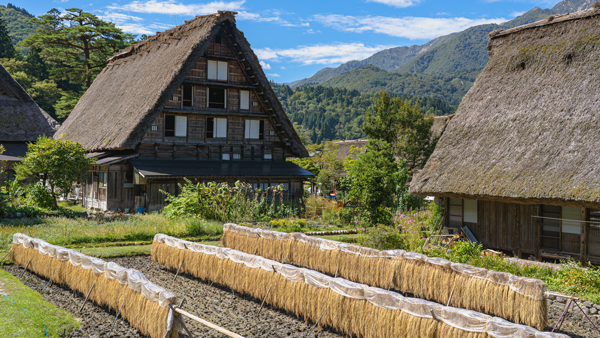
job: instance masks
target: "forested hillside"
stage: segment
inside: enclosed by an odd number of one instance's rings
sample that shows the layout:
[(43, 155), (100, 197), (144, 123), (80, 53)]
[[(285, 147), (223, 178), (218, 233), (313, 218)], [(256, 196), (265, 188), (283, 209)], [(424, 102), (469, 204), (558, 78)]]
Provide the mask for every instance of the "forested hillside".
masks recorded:
[[(369, 109), (378, 93), (362, 93), (357, 90), (352, 90), (344, 88), (334, 88), (319, 86), (302, 87), (293, 89), (287, 85), (279, 85), (272, 83), (272, 87), (276, 92), (284, 108), (292, 122), (299, 125), (300, 132), (314, 143), (329, 140), (357, 139), (365, 136), (360, 128), (364, 120), (365, 113)], [(414, 97), (407, 95), (397, 95), (414, 104), (420, 104), (422, 113), (430, 115), (445, 115), (454, 113), (456, 106), (452, 106), (440, 99), (428, 97)]]
[(30, 20), (34, 16), (22, 8), (17, 7), (10, 3), (6, 6), (0, 5), (0, 15), (6, 22), (9, 33), (13, 37), (12, 41), (14, 45), (35, 33), (36, 28), (35, 24), (31, 23)]
[(388, 72), (380, 68), (374, 66), (368, 65), (341, 75), (322, 84), (324, 86), (338, 88), (345, 88), (367, 93), (383, 91), (396, 94), (420, 97), (434, 97), (445, 101), (452, 105), (458, 105), (463, 97), (473, 84), (478, 73), (478, 71), (456, 73), (454, 74), (433, 74)]

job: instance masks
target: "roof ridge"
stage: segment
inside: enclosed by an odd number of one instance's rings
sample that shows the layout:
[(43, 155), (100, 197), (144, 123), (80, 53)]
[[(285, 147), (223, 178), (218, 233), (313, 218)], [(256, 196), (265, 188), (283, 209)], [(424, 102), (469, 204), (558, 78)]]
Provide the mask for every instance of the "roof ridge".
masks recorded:
[(494, 39), (500, 37), (506, 36), (512, 34), (525, 30), (563, 22), (567, 21), (576, 20), (587, 18), (598, 15), (600, 15), (600, 3), (597, 2), (593, 4), (592, 8), (582, 11), (573, 13), (557, 14), (552, 15), (542, 20), (508, 29), (498, 29), (491, 32), (487, 35), (490, 39)]

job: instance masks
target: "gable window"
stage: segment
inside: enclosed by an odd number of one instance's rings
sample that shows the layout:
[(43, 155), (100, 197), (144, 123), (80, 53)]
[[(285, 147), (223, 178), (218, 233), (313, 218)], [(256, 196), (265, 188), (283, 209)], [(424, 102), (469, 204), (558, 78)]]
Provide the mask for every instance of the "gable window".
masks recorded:
[(264, 159), (267, 160), (272, 160), (272, 154), (264, 154)]
[(241, 158), (241, 154), (233, 154), (233, 160), (240, 160)]
[(208, 97), (208, 108), (218, 108), (223, 109), (227, 108), (226, 99), (227, 94), (227, 90), (223, 88), (219, 88), (211, 87), (207, 89)]
[(227, 138), (227, 118), (218, 118), (208, 117), (207, 120), (207, 138)]
[(227, 81), (228, 77), (228, 62), (223, 61), (208, 60), (208, 69), (207, 76), (209, 80)]
[(187, 116), (182, 116), (166, 115), (165, 118), (165, 137), (187, 137)]
[(248, 139), (256, 139), (261, 140), (263, 139), (264, 131), (264, 121), (262, 120), (246, 120), (245, 123), (245, 138)]
[(226, 153), (222, 154), (222, 160), (226, 160), (229, 161), (230, 159), (230, 154)]
[(250, 108), (250, 92), (246, 90), (240, 90), (240, 109), (243, 110), (249, 110)]
[(193, 86), (190, 84), (184, 84), (183, 87), (183, 106), (186, 107), (191, 107), (192, 105), (192, 98)]

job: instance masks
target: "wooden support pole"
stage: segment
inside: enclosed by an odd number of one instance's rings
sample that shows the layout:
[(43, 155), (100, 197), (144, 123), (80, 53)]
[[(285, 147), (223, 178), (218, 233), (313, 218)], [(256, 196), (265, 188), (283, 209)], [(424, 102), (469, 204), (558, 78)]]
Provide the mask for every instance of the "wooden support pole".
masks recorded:
[(257, 318), (259, 316), (262, 309), (266, 300), (273, 285), (271, 283), (271, 285), (268, 290), (262, 302), (258, 312), (257, 314)]
[(306, 337), (310, 336), (310, 335), (317, 326), (320, 321), (324, 315), (326, 311), (327, 311), (329, 306), (323, 311), (323, 312), (319, 318), (310, 331), (307, 335)]
[(28, 263), (26, 265), (23, 272), (20, 277), (21, 278), (23, 277), (27, 269), (27, 268), (31, 262), (33, 258), (31, 259), (30, 259)]
[(49, 286), (52, 281), (52, 280), (58, 271), (59, 271), (60, 267), (59, 265), (59, 269), (58, 267), (55, 272), (45, 286), (42, 290), (41, 293), (43, 293), (45, 289)]
[(455, 286), (457, 285), (454, 285), (449, 297), (449, 299), (446, 306), (449, 306), (450, 303), (453, 295), (453, 293), (455, 289)]
[(244, 337), (238, 334), (229, 331), (214, 324), (202, 319), (187, 312), (179, 308), (173, 308), (172, 306), (173, 311), (189, 318), (213, 329), (221, 333), (233, 338), (244, 338)]
[(588, 217), (588, 209), (582, 206), (581, 211), (581, 227), (580, 256), (581, 262), (583, 266), (587, 266), (587, 262), (588, 232), (588, 227), (586, 222)]
[(394, 278), (395, 273), (395, 269), (392, 274), (392, 276), (390, 280), (389, 285), (387, 290), (389, 291), (391, 288), (392, 283)]
[(116, 323), (122, 308), (124, 304), (125, 300), (124, 300), (121, 305), (116, 315), (115, 319), (107, 336), (110, 337), (110, 335)]
[(12, 250), (8, 252), (3, 258), (0, 262), (0, 264), (1, 266), (4, 261), (10, 254)]
[(94, 282), (89, 291), (87, 294), (87, 295), (81, 307), (78, 312), (81, 312), (94, 287), (96, 282)]
[(173, 280), (174, 282), (176, 278), (177, 277), (184, 262), (183, 259), (179, 267), (180, 268), (178, 268)]

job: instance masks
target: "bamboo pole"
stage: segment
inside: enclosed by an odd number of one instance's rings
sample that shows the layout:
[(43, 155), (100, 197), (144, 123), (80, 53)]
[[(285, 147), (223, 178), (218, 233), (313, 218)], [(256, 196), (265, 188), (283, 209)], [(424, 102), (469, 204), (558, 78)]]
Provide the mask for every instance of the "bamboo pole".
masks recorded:
[(179, 308), (173, 308), (173, 311), (180, 314), (185, 316), (200, 323), (213, 329), (221, 333), (233, 338), (244, 338), (244, 337), (235, 333), (229, 331), (214, 324), (202, 319), (183, 310)]
[(78, 312), (81, 312), (84, 307), (84, 306), (88, 299), (94, 287), (96, 282), (94, 282), (89, 291), (81, 307)]
[(43, 293), (46, 288), (51, 284), (52, 280), (58, 271), (59, 271), (60, 267), (59, 265), (59, 269), (58, 267), (55, 272), (52, 276), (48, 282), (42, 290), (41, 293)]
[(27, 269), (27, 268), (32, 260), (34, 258), (30, 259), (28, 263), (26, 265), (23, 272), (20, 277), (21, 278), (23, 277)]

